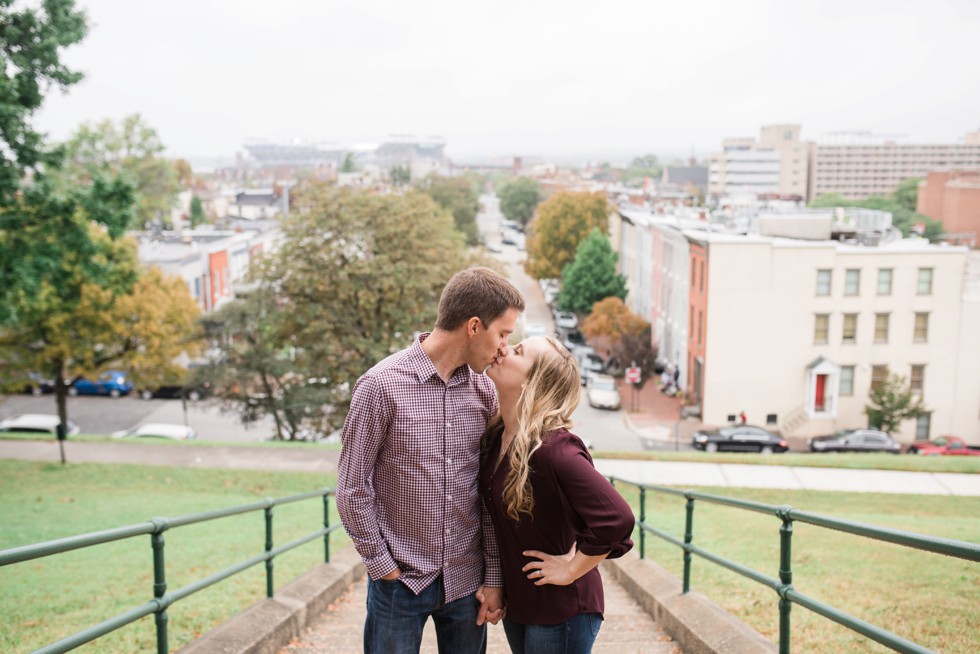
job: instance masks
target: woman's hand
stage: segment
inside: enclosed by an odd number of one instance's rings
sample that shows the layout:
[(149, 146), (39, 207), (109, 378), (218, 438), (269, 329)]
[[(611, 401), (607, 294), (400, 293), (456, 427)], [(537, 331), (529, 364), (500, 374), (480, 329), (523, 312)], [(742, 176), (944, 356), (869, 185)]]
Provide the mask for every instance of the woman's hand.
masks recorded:
[(573, 583), (576, 579), (593, 566), (576, 575), (573, 564), (576, 553), (576, 544), (573, 543), (572, 548), (564, 555), (551, 555), (535, 550), (523, 551), (524, 556), (540, 559), (539, 561), (532, 561), (523, 567), (522, 571), (526, 572), (529, 580), (533, 581), (536, 586), (548, 584), (563, 586)]

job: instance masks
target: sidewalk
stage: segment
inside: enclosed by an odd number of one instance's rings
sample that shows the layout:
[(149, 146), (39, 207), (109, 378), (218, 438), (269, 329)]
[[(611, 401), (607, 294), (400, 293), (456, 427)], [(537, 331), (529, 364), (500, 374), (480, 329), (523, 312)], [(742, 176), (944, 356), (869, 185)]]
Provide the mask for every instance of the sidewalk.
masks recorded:
[(669, 397), (661, 392), (656, 379), (649, 379), (642, 388), (636, 389), (634, 385), (624, 383), (621, 378), (616, 380), (622, 397), (625, 421), (628, 428), (644, 439), (655, 441), (679, 442), (685, 444), (690, 443), (693, 433), (702, 425), (697, 419), (681, 419), (682, 400), (676, 397)]

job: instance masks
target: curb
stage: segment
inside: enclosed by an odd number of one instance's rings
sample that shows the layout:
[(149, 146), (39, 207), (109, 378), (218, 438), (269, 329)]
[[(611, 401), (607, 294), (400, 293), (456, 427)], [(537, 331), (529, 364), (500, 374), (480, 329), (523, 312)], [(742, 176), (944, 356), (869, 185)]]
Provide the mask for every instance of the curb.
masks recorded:
[(336, 554), (331, 562), (322, 564), (283, 587), (273, 598), (263, 599), (177, 651), (177, 654), (275, 654), (301, 632), (354, 583), (366, 574), (361, 559), (353, 547), (345, 547)]
[(621, 558), (602, 561), (602, 571), (617, 580), (637, 603), (661, 625), (686, 654), (770, 654), (777, 651), (776, 645), (701, 594), (693, 591), (683, 595), (680, 581), (668, 572), (649, 560), (642, 560), (633, 552)]

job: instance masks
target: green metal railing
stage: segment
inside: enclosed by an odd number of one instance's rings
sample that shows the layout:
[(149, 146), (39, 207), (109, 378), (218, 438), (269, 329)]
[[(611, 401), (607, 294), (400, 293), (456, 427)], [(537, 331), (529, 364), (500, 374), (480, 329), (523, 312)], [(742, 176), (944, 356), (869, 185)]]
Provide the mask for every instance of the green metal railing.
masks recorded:
[[(645, 558), (645, 538), (647, 531), (683, 549), (683, 593), (689, 593), (692, 553), (775, 590), (779, 597), (779, 653), (790, 653), (790, 619), (792, 603), (797, 604), (899, 652), (921, 654), (933, 651), (796, 591), (792, 584), (792, 538), (794, 521), (975, 562), (980, 561), (980, 545), (837, 519), (785, 506), (777, 506), (693, 491), (639, 483), (612, 476), (608, 478), (614, 486), (618, 481), (639, 488), (639, 558)], [(778, 579), (757, 571), (693, 545), (695, 500), (703, 501), (775, 516), (780, 519), (780, 557)], [(646, 496), (647, 490), (686, 498), (685, 532), (682, 540), (649, 524), (646, 519)]]
[[(325, 489), (276, 499), (268, 498), (261, 502), (171, 518), (154, 518), (147, 522), (4, 550), (0, 551), (0, 567), (138, 536), (149, 535), (153, 554), (153, 599), (139, 606), (35, 651), (33, 654), (60, 654), (85, 644), (151, 614), (155, 614), (157, 654), (168, 654), (167, 610), (170, 605), (199, 591), (265, 561), (266, 579), (266, 595), (271, 598), (274, 592), (273, 573), (273, 562), (276, 556), (323, 536), (324, 562), (330, 561), (329, 537), (342, 523), (330, 524), (329, 498), (334, 494), (333, 489)], [(265, 541), (262, 553), (200, 580), (168, 593), (165, 566), (165, 543), (164, 532), (170, 529), (246, 513), (263, 510), (265, 522)], [(278, 547), (273, 547), (273, 507), (314, 498), (323, 498), (323, 528), (303, 537)]]

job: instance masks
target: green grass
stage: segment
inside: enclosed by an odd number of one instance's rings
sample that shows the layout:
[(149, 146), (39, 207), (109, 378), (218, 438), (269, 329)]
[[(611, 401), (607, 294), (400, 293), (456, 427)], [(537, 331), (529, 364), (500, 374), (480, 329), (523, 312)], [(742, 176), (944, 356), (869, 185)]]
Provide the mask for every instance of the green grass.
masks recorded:
[[(980, 567), (976, 563), (879, 542), (805, 524), (795, 524), (792, 549), (793, 583), (796, 590), (938, 652), (980, 652), (980, 634), (976, 627), (977, 590), (980, 586)], [(964, 541), (980, 542), (980, 498), (831, 492), (703, 488), (705, 492), (777, 505), (785, 504), (839, 518)], [(775, 517), (698, 501), (695, 510), (693, 543), (697, 546), (778, 579), (780, 521)], [(691, 586), (763, 634), (774, 643), (778, 642), (778, 597), (772, 590), (695, 555), (692, 565)], [(889, 650), (795, 604), (792, 609), (792, 652), (884, 652)], [(685, 499), (651, 491), (647, 496), (647, 523), (683, 539)], [(646, 556), (681, 579), (682, 575), (682, 551), (650, 533), (646, 535)], [(618, 487), (639, 515), (637, 489), (619, 483)], [(639, 548), (638, 533), (633, 538)]]
[[(53, 464), (0, 460), (0, 522), (0, 549), (143, 522), (155, 516), (175, 516), (246, 504), (265, 498), (309, 492), (335, 483), (335, 477), (315, 474), (169, 468), (128, 465), (72, 464), (64, 467)], [(0, 568), (0, 616), (0, 652), (29, 652), (147, 602), (152, 596), (152, 549), (147, 535)], [(166, 531), (167, 580), (171, 591), (261, 553), (264, 547), (264, 519), (261, 511)], [(262, 598), (266, 588), (262, 563), (176, 603), (168, 609), (171, 650), (178, 648)], [(279, 546), (322, 527), (322, 502), (315, 499), (275, 507), (274, 544)], [(89, 651), (110, 652), (155, 651), (155, 629), (151, 615), (89, 644)], [(321, 539), (275, 558), (275, 582), (278, 589), (324, 559)], [(334, 552), (350, 543), (342, 529), (334, 532), (330, 541)], [(331, 507), (332, 520), (337, 521), (337, 512)]]
[(879, 454), (789, 453), (770, 455), (743, 453), (711, 453), (690, 451), (678, 452), (667, 451), (625, 452), (593, 451), (593, 458), (710, 463), (733, 463), (757, 465), (893, 470), (923, 472), (939, 472), (980, 474), (980, 456), (926, 456)]
[[(182, 441), (165, 438), (155, 438), (117, 439), (105, 434), (87, 434), (83, 433), (69, 437), (68, 441), (83, 442), (111, 442), (124, 444), (147, 445), (166, 445), (178, 447), (248, 447), (271, 448), (297, 448), (341, 450), (341, 443), (315, 443), (303, 441), (219, 441), (199, 440)], [(55, 441), (55, 437), (23, 432), (1, 432), (0, 440), (25, 441)]]

